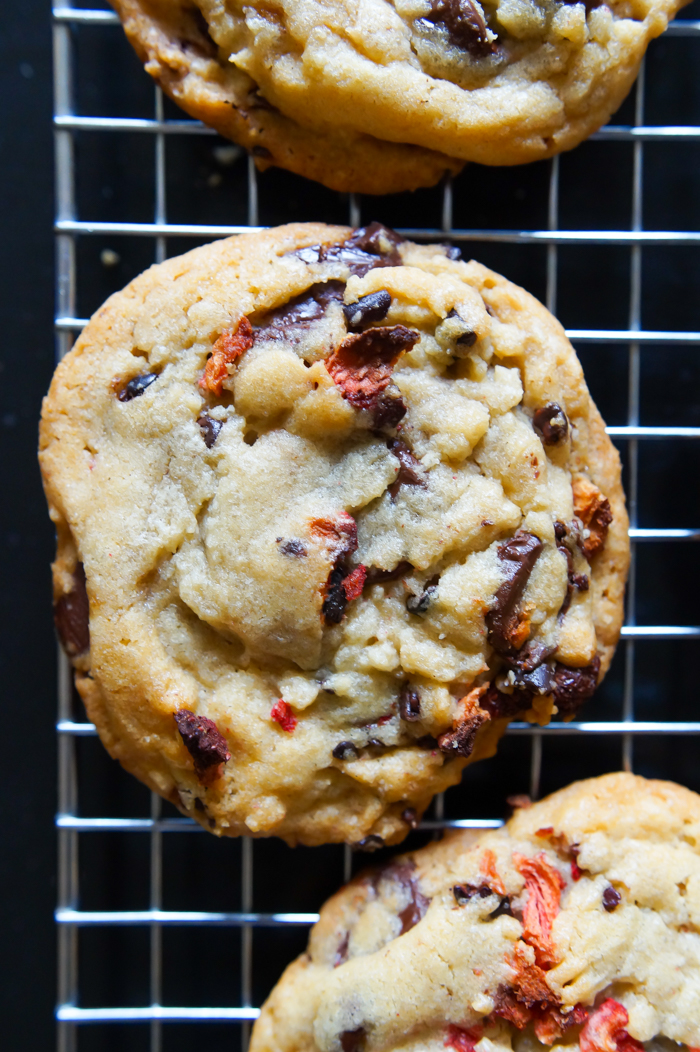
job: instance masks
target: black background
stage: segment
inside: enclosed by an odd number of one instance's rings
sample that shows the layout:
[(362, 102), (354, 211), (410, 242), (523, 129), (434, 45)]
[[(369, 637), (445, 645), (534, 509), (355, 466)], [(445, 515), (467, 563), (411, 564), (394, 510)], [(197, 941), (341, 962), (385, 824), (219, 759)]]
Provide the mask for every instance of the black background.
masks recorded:
[[(0, 59), (1, 352), (0, 395), (2, 525), (1, 570), (3, 727), (0, 934), (4, 943), (2, 1047), (37, 1050), (53, 1046), (55, 855), (55, 644), (51, 620), (49, 567), (53, 543), (35, 462), (38, 412), (54, 366), (50, 16), (45, 1), (3, 5)], [(76, 135), (79, 218), (151, 221), (153, 217), (153, 142), (148, 135)], [(246, 158), (227, 166), (217, 159), (218, 138), (171, 136), (168, 140), (168, 219), (185, 222), (246, 223)], [(630, 224), (631, 144), (591, 141), (561, 159), (560, 227), (621, 230)], [(559, 249), (558, 315), (571, 328), (628, 328), (630, 249), (623, 246), (569, 247)], [(76, 30), (76, 111), (88, 115), (153, 116), (153, 86), (116, 28)], [(168, 930), (164, 934), (164, 1004), (239, 1004), (238, 935), (234, 930)], [(455, 183), (455, 227), (532, 228), (546, 227), (549, 163), (511, 169), (468, 167)], [(240, 845), (199, 835), (164, 836), (165, 909), (238, 909)], [(255, 909), (315, 910), (342, 879), (341, 849), (291, 850), (274, 840), (255, 843)], [(147, 1004), (148, 931), (95, 929), (80, 933), (82, 1005)], [(697, 442), (641, 443), (639, 526), (700, 526)], [(142, 835), (88, 834), (81, 837), (81, 908), (147, 908), (148, 838)], [(646, 144), (643, 213), (647, 229), (700, 228), (700, 142)], [(696, 597), (700, 548), (690, 544), (646, 544), (639, 548), (637, 620), (642, 624), (698, 624)], [(636, 647), (636, 718), (670, 720), (697, 718), (697, 642), (655, 642)], [(642, 323), (644, 328), (700, 330), (700, 250), (695, 246), (644, 249)], [(646, 124), (700, 124), (700, 40), (663, 38), (651, 46), (647, 65)], [(700, 425), (698, 348), (649, 347), (642, 351), (641, 424)], [(153, 260), (154, 243), (148, 238), (78, 238), (78, 315), (85, 316)], [(445, 812), (452, 817), (500, 816), (506, 794), (528, 790), (529, 745), (522, 739), (508, 738), (496, 758), (468, 770), (461, 786), (448, 793)], [(149, 794), (110, 762), (96, 740), (78, 742), (81, 814), (148, 816)], [(348, 199), (274, 169), (260, 178), (260, 222), (268, 224), (294, 219), (347, 220)], [(543, 791), (620, 766), (620, 739), (555, 741), (544, 743)], [(626, 424), (627, 348), (601, 345), (578, 348), (593, 394), (609, 424)], [(634, 767), (642, 774), (670, 777), (700, 790), (696, 738), (637, 741)], [(476, 244), (464, 250), (545, 298), (547, 250), (538, 246)], [(363, 201), (363, 222), (376, 218), (397, 226), (440, 225), (440, 190)], [(256, 932), (254, 1003), (259, 1004), (288, 960), (304, 946), (305, 932)], [(97, 1027), (81, 1029), (79, 1049), (147, 1048), (147, 1027)], [(584, 714), (591, 719), (620, 719), (624, 655), (620, 652), (604, 685)], [(210, 1049), (229, 1048), (237, 1027), (210, 1025), (196, 1034)], [(190, 1025), (164, 1027), (164, 1049), (189, 1048), (196, 1035)], [(630, 98), (612, 123), (630, 123), (634, 111)], [(171, 255), (194, 246), (190, 238), (167, 243)], [(103, 249), (118, 252), (118, 264), (104, 266)], [(683, 16), (700, 17), (699, 0)]]

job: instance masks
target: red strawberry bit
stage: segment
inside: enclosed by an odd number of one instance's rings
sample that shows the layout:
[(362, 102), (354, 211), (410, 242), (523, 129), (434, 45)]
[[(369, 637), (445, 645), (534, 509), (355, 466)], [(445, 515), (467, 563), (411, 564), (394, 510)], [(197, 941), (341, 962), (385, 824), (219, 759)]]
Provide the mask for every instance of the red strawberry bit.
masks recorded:
[(551, 826), (547, 827), (543, 827), (539, 829), (535, 832), (535, 836), (542, 838), (548, 839), (553, 836), (554, 831), (554, 827)]
[(559, 912), (561, 892), (565, 886), (565, 882), (558, 871), (549, 862), (543, 852), (533, 859), (514, 852), (513, 861), (515, 866), (524, 878), (529, 895), (523, 911), (523, 939), (534, 948), (537, 964), (544, 969), (551, 967), (556, 961), (551, 935), (553, 922)]
[(576, 860), (571, 861), (571, 872), (572, 880), (576, 882), (580, 879), (582, 875), (582, 871), (578, 865)]
[(355, 521), (346, 511), (340, 511), (332, 518), (312, 520), (310, 524), (311, 534), (325, 542), (329, 550), (329, 554), (333, 560), (352, 553), (357, 550), (357, 526)]
[(502, 880), (496, 869), (496, 858), (493, 851), (488, 849), (483, 852), (480, 861), (480, 869), (483, 875), (485, 876), (490, 887), (495, 893), (501, 896), (506, 896), (506, 890)]
[(279, 699), (273, 706), (270, 713), (271, 719), (279, 724), (283, 731), (289, 733), (293, 733), (297, 725), (297, 719), (290, 705), (284, 699)]
[(217, 339), (212, 348), (212, 352), (206, 364), (204, 374), (198, 383), (202, 389), (220, 397), (223, 391), (223, 382), (229, 377), (228, 366), (233, 365), (244, 352), (253, 346), (254, 338), (252, 326), (248, 318), (243, 316), (235, 330), (227, 330)]
[(353, 600), (361, 596), (363, 589), (367, 573), (365, 565), (360, 565), (345, 577), (342, 583), (347, 601)]
[(377, 410), (381, 397), (391, 381), (393, 368), (403, 352), (410, 350), (419, 338), (420, 334), (401, 325), (371, 328), (361, 333), (350, 334), (324, 363), (334, 382), (340, 389), (344, 397), (358, 410)]
[(589, 1018), (582, 1030), (579, 1037), (580, 1052), (643, 1052), (643, 1044), (630, 1036), (625, 1028), (629, 1021), (628, 1012), (622, 1004), (609, 998), (600, 1005)]
[(534, 1021), (534, 1030), (538, 1040), (549, 1046), (563, 1036), (567, 1030), (586, 1021), (588, 1017), (588, 1010), (583, 1005), (577, 1005), (569, 1012), (565, 1012), (556, 1007), (548, 1006), (540, 1017)]
[(457, 1052), (474, 1052), (476, 1043), (483, 1037), (484, 1027), (480, 1024), (465, 1029), (452, 1024), (448, 1027), (444, 1042), (444, 1046), (454, 1049)]

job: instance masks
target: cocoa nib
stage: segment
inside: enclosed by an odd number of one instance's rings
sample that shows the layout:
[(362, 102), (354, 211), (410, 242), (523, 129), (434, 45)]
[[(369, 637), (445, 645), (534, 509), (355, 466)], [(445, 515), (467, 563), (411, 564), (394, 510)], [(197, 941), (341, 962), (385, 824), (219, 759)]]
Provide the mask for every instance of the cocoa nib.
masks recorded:
[(615, 888), (610, 885), (603, 890), (602, 900), (604, 908), (607, 912), (613, 912), (621, 902), (621, 895)]
[(346, 566), (347, 556), (357, 550), (357, 526), (354, 519), (345, 512), (341, 512), (332, 519), (314, 519), (310, 525), (311, 534), (325, 541), (330, 557), (335, 562), (324, 587), (324, 596), (322, 608), (322, 615), (326, 622), (336, 624), (342, 620), (348, 601), (358, 596), (361, 592), (364, 581), (364, 566), (351, 571)]
[(201, 430), (203, 439), (205, 444), (208, 449), (212, 448), (216, 441), (223, 425), (221, 421), (215, 419), (205, 413), (198, 418), (197, 423)]
[(351, 1031), (345, 1031), (340, 1034), (340, 1041), (342, 1052), (360, 1052), (364, 1044), (366, 1032), (363, 1026)]
[(394, 569), (390, 570), (386, 570), (376, 567), (367, 567), (366, 581), (366, 585), (370, 586), (375, 584), (386, 583), (399, 579), (412, 571), (414, 566), (406, 561), (400, 561)]
[(568, 432), (568, 420), (564, 411), (556, 402), (550, 402), (534, 411), (533, 426), (545, 446), (555, 445), (566, 439)]
[(609, 501), (596, 486), (583, 476), (579, 476), (572, 484), (575, 514), (584, 526), (584, 534), (578, 538), (579, 545), (584, 555), (589, 562), (605, 545), (609, 526), (613, 518)]
[(489, 897), (495, 894), (488, 884), (475, 885), (467, 883), (462, 885), (455, 885), (452, 889), (455, 900), (458, 905), (464, 905), (474, 897), (485, 898)]
[(390, 863), (376, 875), (375, 884), (381, 881), (390, 881), (398, 884), (409, 893), (409, 902), (399, 914), (402, 925), (400, 934), (404, 934), (419, 922), (425, 914), (431, 901), (421, 892), (415, 872), (415, 864), (412, 860)]
[(420, 334), (401, 325), (371, 328), (361, 333), (350, 334), (325, 362), (327, 370), (347, 401), (357, 409), (372, 411), (376, 427), (390, 422), (393, 427), (406, 412), (406, 407), (400, 398), (392, 398), (387, 389), (391, 381), (393, 368), (403, 352), (412, 349)]
[(61, 595), (54, 605), (54, 621), (59, 638), (66, 653), (71, 658), (76, 657), (88, 650), (90, 645), (89, 622), (89, 608), (83, 564), (78, 562), (72, 576), (72, 587), (70, 591)]
[(296, 539), (292, 539), (282, 542), (282, 538), (278, 538), (278, 543), (280, 543), (279, 552), (285, 556), (295, 558), (303, 558), (307, 556), (307, 550), (302, 541)]
[(402, 690), (399, 699), (399, 710), (401, 719), (410, 722), (415, 722), (421, 720), (421, 704), (419, 692), (407, 685)]
[(322, 318), (333, 301), (342, 302), (345, 286), (343, 282), (337, 281), (313, 284), (308, 290), (272, 311), (266, 318), (262, 319), (256, 331), (256, 339), (278, 340), (280, 339), (295, 340), (316, 321)]
[(561, 717), (574, 716), (580, 707), (595, 692), (600, 668), (600, 659), (597, 654), (589, 665), (581, 668), (571, 668), (558, 662), (555, 667), (553, 696)]
[(431, 0), (431, 11), (425, 18), (432, 23), (444, 26), (451, 43), (476, 58), (488, 56), (495, 50), (495, 43), (489, 40), (483, 15), (478, 5), (470, 0)]
[(518, 606), (533, 568), (543, 546), (543, 542), (537, 537), (525, 531), (518, 531), (513, 538), (498, 548), (498, 557), (504, 565), (506, 579), (496, 592), (493, 606), (486, 616), (489, 641), (495, 650), (506, 656), (513, 656), (520, 648), (527, 637), (529, 626), (518, 614)]
[(326, 623), (339, 624), (342, 620), (347, 604), (347, 599), (343, 585), (347, 572), (343, 567), (333, 568), (328, 578), (325, 588), (325, 596), (322, 606), (322, 614)]
[(212, 773), (211, 769), (227, 762), (232, 757), (226, 741), (214, 722), (206, 717), (199, 716), (187, 709), (181, 709), (174, 713), (176, 725), (186, 747), (193, 759), (195, 771), (200, 781)]
[(395, 501), (401, 487), (405, 485), (425, 487), (426, 483), (419, 471), (420, 463), (405, 443), (399, 439), (393, 439), (386, 444), (392, 453), (399, 461), (400, 466), (396, 479), (388, 488), (392, 501)]
[(419, 595), (412, 595), (407, 598), (406, 603), (406, 607), (409, 612), (418, 615), (426, 613), (432, 600), (436, 594), (439, 581), (439, 575), (434, 575), (428, 582), (423, 592)]
[(159, 374), (155, 373), (148, 373), (134, 377), (126, 383), (126, 385), (118, 391), (117, 397), (120, 402), (127, 402), (143, 394), (146, 389), (157, 379)]
[(354, 303), (343, 306), (343, 310), (349, 331), (357, 332), (369, 323), (381, 321), (385, 318), (391, 305), (391, 296), (387, 290), (381, 290), (364, 296)]

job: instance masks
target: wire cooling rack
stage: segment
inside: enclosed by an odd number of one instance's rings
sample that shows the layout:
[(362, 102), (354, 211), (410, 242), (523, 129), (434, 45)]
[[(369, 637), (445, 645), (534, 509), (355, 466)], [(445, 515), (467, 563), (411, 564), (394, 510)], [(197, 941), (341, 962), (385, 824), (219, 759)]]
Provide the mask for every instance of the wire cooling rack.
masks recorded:
[[(239, 1031), (244, 1052), (250, 1026), (271, 983), (302, 946), (316, 906), (359, 863), (345, 847), (297, 851), (248, 839), (225, 843), (201, 835), (201, 827), (171, 811), (157, 796), (136, 798), (136, 784), (102, 755), (80, 752), (95, 734), (75, 696), (69, 664), (60, 654), (58, 694), (59, 803), (58, 962), (58, 1047), (63, 1052), (92, 1048), (173, 1049), (192, 1045), (192, 1029), (177, 1024), (207, 1023), (208, 1048), (229, 1047)], [(653, 267), (689, 269), (687, 251), (700, 249), (700, 231), (655, 229), (665, 211), (656, 196), (676, 194), (667, 176), (655, 179), (651, 201), (644, 194), (644, 144), (665, 149), (700, 141), (700, 106), (690, 116), (698, 122), (683, 126), (645, 125), (645, 74), (643, 68), (627, 110), (629, 124), (605, 127), (590, 140), (602, 146), (600, 178), (588, 187), (593, 204), (622, 162), (611, 144), (626, 144), (624, 177), (632, 180), (626, 213), (609, 229), (561, 228), (560, 193), (585, 148), (542, 165), (484, 176), (513, 185), (536, 169), (545, 172), (541, 229), (472, 229), (454, 217), (466, 215), (463, 177), (411, 202), (411, 215), (432, 213), (433, 225), (403, 225), (400, 232), (417, 240), (446, 240), (471, 248), (483, 259), (496, 246), (540, 246), (540, 294), (554, 312), (572, 271), (561, 266), (563, 252), (584, 250), (605, 245), (623, 261), (615, 269), (626, 305), (626, 326), (567, 329), (584, 361), (588, 347), (616, 390), (620, 424), (607, 428), (624, 457), (633, 554), (622, 642), (607, 682), (586, 711), (605, 719), (540, 727), (512, 723), (497, 758), (468, 769), (463, 786), (438, 799), (409, 844), (415, 846), (444, 827), (495, 828), (506, 788), (529, 792), (533, 798), (578, 776), (619, 768), (633, 770), (636, 744), (645, 739), (664, 747), (642, 755), (642, 772), (691, 781), (697, 739), (693, 737), (689, 768), (681, 742), (700, 733), (700, 722), (680, 718), (694, 712), (678, 702), (677, 668), (693, 668), (700, 626), (636, 623), (640, 608), (648, 615), (664, 592), (663, 567), (639, 577), (639, 557), (656, 544), (672, 546), (700, 539), (700, 529), (673, 525), (653, 528), (639, 525), (640, 481), (647, 461), (653, 472), (696, 480), (698, 427), (674, 423), (641, 425), (645, 353), (652, 355), (651, 384), (657, 383), (659, 359), (680, 370), (685, 349), (700, 346), (700, 331), (644, 327), (645, 251), (674, 250)], [(78, 316), (80, 246), (91, 237), (122, 244), (154, 244), (151, 260), (160, 261), (191, 243), (259, 228), (260, 179), (249, 159), (238, 157), (237, 224), (168, 222), (166, 207), (167, 147), (177, 137), (188, 145), (203, 136), (223, 144), (210, 129), (176, 114), (156, 88), (152, 117), (78, 115), (76, 103), (81, 74), (74, 57), (79, 42), (90, 51), (92, 32), (113, 33), (106, 52), (123, 45), (118, 20), (111, 11), (64, 7), (53, 10), (54, 60), (57, 278), (57, 356), (62, 358), (87, 320)], [(153, 144), (152, 221), (93, 221), (80, 215), (76, 141), (86, 136), (133, 137), (135, 133)], [(688, 37), (700, 43), (700, 21), (684, 19), (669, 26), (666, 62), (693, 67)], [(207, 883), (194, 873), (199, 862), (227, 872), (222, 909), (190, 908)], [(343, 199), (344, 219), (354, 226), (384, 215), (396, 202), (350, 197)], [(650, 693), (638, 667), (670, 641), (681, 641), (681, 650), (665, 647), (661, 660), (673, 664)], [(189, 986), (201, 1004), (173, 1001), (169, 971), (190, 971)], [(291, 196), (275, 219), (319, 219), (314, 188), (302, 216)], [(690, 152), (689, 186), (697, 200), (699, 154)], [(141, 908), (86, 908), (109, 897)], [(171, 935), (182, 940), (195, 928), (201, 941), (163, 944)], [(209, 977), (202, 988), (192, 975), (203, 966)], [(298, 187), (300, 181), (282, 174), (280, 187)], [(683, 572), (664, 587), (682, 591)], [(172, 908), (170, 889), (177, 884), (180, 908)], [(211, 1003), (211, 990), (224, 991), (219, 1007)], [(687, 38), (682, 53), (672, 51), (678, 38)], [(93, 978), (103, 972), (104, 984), (96, 990)], [(640, 696), (648, 719), (638, 719)], [(134, 65), (128, 76), (146, 78)], [(116, 807), (128, 815), (103, 815)], [(101, 835), (102, 850), (90, 849)], [(521, 266), (511, 249), (511, 266)], [(110, 78), (109, 65), (98, 76)], [(115, 935), (129, 936), (121, 946)]]

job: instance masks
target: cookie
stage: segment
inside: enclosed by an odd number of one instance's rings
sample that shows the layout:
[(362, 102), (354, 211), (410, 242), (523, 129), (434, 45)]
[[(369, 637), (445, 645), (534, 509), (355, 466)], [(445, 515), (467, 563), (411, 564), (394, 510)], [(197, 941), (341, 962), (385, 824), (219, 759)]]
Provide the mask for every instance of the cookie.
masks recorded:
[(148, 71), (185, 110), (252, 151), (260, 168), (276, 164), (342, 191), (385, 193), (431, 185), (469, 160), (489, 165), (509, 165), (543, 159), (575, 146), (609, 120), (630, 89), (649, 41), (660, 34), (685, 0), (591, 0), (585, 4), (543, 0), (381, 0), (274, 0), (113, 0), (128, 35)]
[(356, 878), (324, 906), (305, 953), (287, 969), (262, 1009), (252, 1033), (251, 1052), (437, 1052), (537, 1052), (548, 1047), (581, 1052), (668, 1052), (700, 1045), (700, 797), (680, 786), (620, 773), (576, 783), (517, 813), (502, 830), (481, 834), (459, 832)]
[(530, 295), (449, 247), (412, 245), (378, 224), (358, 230), (302, 223), (217, 242), (149, 269), (98, 311), (58, 368), (43, 410), (40, 460), (59, 547), (54, 572), (56, 622), (88, 712), (109, 752), (141, 779), (217, 834), (279, 835), (292, 842), (396, 843), (415, 824), (434, 793), (457, 782), (466, 763), (492, 754), (510, 719), (572, 719), (608, 667), (620, 629), (629, 544), (619, 462), (586, 387), (578, 361), (558, 322)]

